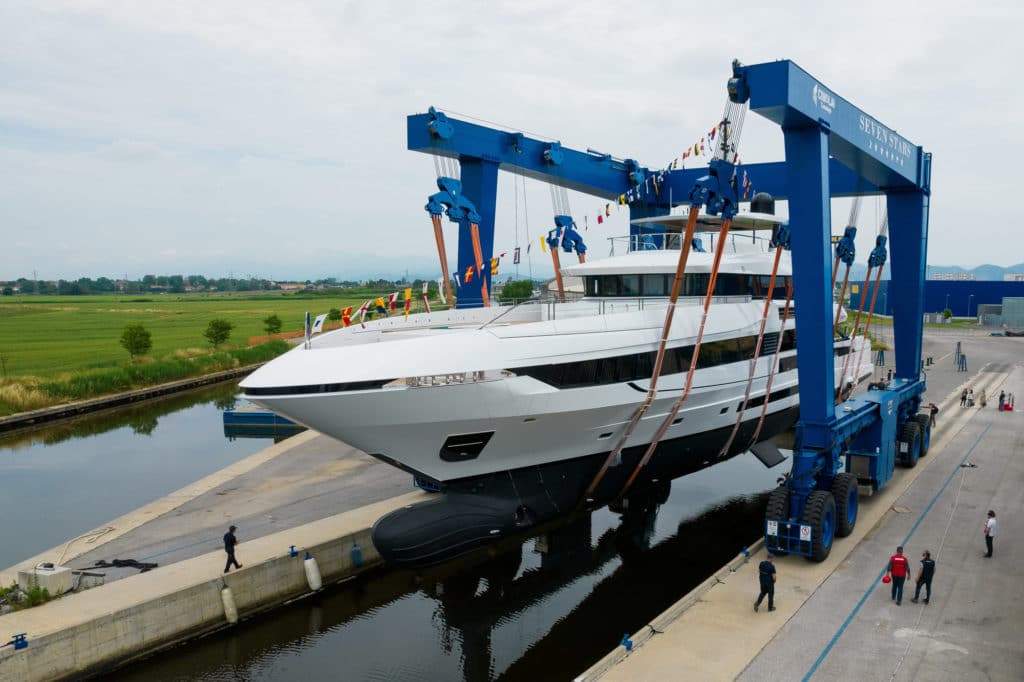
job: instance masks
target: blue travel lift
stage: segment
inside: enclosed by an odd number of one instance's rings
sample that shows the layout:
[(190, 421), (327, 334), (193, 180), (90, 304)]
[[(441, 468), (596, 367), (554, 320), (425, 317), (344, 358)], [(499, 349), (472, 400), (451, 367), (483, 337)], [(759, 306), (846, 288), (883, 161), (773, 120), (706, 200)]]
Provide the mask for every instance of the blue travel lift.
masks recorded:
[[(787, 60), (747, 66), (734, 62), (729, 97), (783, 127), (785, 161), (742, 165), (759, 190), (789, 202), (788, 230), (777, 231), (775, 238), (788, 238), (792, 253), (795, 307), (800, 319), (798, 339), (800, 408), (791, 473), (784, 484), (771, 493), (766, 512), (766, 546), (773, 551), (801, 554), (819, 562), (828, 556), (834, 537), (848, 535), (856, 522), (859, 492), (880, 490), (890, 479), (897, 461), (911, 467), (927, 449), (931, 434), (927, 415), (918, 415), (925, 386), (921, 373), (921, 342), (930, 181), (931, 155), (831, 91), (794, 63)], [(711, 168), (650, 170), (631, 159), (621, 159), (593, 150), (575, 151), (556, 143), (453, 119), (431, 108), (429, 112), (407, 117), (408, 149), (459, 160), (462, 197), (477, 210), (484, 263), (492, 257), (498, 169), (619, 202), (621, 195), (630, 195), (631, 241), (660, 244), (666, 227), (632, 220), (667, 214), (677, 204), (731, 217), (738, 207), (735, 166), (727, 161), (714, 161)], [(893, 302), (896, 377), (886, 386), (836, 404), (831, 269), (831, 197), (885, 195), (890, 228), (891, 290), (901, 292)], [(475, 263), (468, 217), (457, 211), (448, 217), (459, 224), (458, 273)], [(458, 295), (458, 306), (480, 306), (482, 296), (470, 286)], [(879, 267), (885, 260), (885, 238), (878, 242), (869, 262)], [(848, 263), (850, 244), (844, 244), (838, 256)]]

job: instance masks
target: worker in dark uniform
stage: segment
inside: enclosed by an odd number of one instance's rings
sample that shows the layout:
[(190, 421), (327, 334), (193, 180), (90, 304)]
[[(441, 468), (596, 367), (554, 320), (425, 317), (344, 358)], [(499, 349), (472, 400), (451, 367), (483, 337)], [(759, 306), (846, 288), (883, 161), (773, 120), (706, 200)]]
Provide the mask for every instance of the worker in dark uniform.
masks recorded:
[(760, 593), (754, 605), (754, 611), (757, 612), (762, 601), (767, 594), (768, 600), (768, 611), (774, 611), (774, 586), (777, 574), (773, 562), (774, 556), (768, 552), (766, 559), (760, 562), (758, 570), (759, 571)]
[(891, 576), (892, 588), (892, 598), (900, 607), (902, 600), (904, 583), (909, 572), (909, 561), (903, 554), (903, 546), (898, 546), (896, 552), (887, 563), (886, 575)]
[(930, 426), (935, 427), (936, 425), (936, 415), (938, 414), (939, 410), (938, 406), (933, 402), (929, 404)]
[(228, 573), (232, 563), (237, 570), (243, 567), (237, 561), (234, 554), (237, 543), (237, 539), (234, 533), (236, 526), (231, 525), (227, 533), (223, 536), (224, 546), (227, 556), (227, 561), (223, 572)]
[(923, 603), (928, 604), (930, 600), (932, 578), (935, 570), (935, 561), (932, 559), (929, 551), (925, 550), (922, 555), (921, 564), (916, 580), (915, 594), (911, 601), (914, 603), (918, 603), (922, 586), (926, 586), (926, 595)]

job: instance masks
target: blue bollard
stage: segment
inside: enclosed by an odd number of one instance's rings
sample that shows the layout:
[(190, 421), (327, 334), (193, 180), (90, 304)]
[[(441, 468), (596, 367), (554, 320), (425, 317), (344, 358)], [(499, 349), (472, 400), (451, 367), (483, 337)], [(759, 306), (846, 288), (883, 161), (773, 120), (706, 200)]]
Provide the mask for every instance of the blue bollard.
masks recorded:
[(353, 545), (350, 551), (350, 555), (352, 564), (357, 568), (362, 566), (363, 562), (362, 550), (357, 543), (353, 543)]
[(633, 648), (633, 643), (630, 638), (628, 633), (623, 635), (623, 638), (619, 645), (626, 647), (627, 652), (631, 652)]
[(295, 545), (291, 545), (289, 551), (289, 556), (294, 558), (298, 556), (298, 552), (297, 551)]
[(20, 633), (12, 636), (12, 642), (14, 650), (21, 650), (28, 647), (27, 633)]

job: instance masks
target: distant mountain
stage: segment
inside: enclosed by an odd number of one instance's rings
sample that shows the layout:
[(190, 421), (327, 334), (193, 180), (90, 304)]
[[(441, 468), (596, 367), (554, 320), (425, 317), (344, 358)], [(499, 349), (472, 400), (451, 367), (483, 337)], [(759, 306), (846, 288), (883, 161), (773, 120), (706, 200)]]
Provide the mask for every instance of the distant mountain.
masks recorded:
[[(967, 273), (974, 274), (976, 279), (982, 281), (1002, 281), (1006, 273), (1024, 273), (1024, 263), (1004, 267), (988, 264), (981, 265), (973, 268), (965, 268), (960, 266), (928, 265), (926, 269), (926, 279), (933, 279), (937, 273)], [(862, 281), (866, 273), (867, 266), (862, 263), (855, 263), (851, 268), (850, 280), (854, 282)], [(890, 279), (889, 265), (887, 262), (883, 269), (882, 279)], [(840, 279), (843, 273), (840, 269)]]
[(972, 268), (964, 268), (960, 266), (954, 266), (932, 265), (927, 266), (927, 277), (930, 279), (934, 277), (936, 273), (949, 273), (947, 272), (973, 274), (977, 280), (988, 281), (1002, 281), (1005, 274), (1012, 273), (1024, 273), (1024, 263), (1020, 263), (1015, 265), (1004, 267), (989, 264), (985, 264)]

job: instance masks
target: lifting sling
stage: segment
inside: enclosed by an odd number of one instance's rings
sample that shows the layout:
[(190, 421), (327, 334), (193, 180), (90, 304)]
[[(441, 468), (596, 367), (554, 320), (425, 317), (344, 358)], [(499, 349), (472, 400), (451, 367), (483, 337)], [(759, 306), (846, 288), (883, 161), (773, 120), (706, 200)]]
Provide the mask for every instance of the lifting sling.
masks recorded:
[[(774, 262), (770, 278), (761, 321), (744, 395), (737, 418), (729, 437), (719, 453), (720, 457), (725, 456), (728, 452), (739, 429), (750, 398), (750, 393), (761, 351), (769, 313), (771, 308), (777, 273), (784, 247), (780, 242), (776, 247)], [(780, 330), (777, 347), (781, 345), (782, 331)], [(765, 392), (765, 405), (768, 401), (769, 393)]]
[(668, 430), (691, 391), (693, 378), (698, 362), (700, 350), (711, 303), (714, 297), (714, 292), (724, 247), (731, 223), (731, 218), (727, 218), (722, 221), (706, 294), (704, 304), (702, 317), (683, 393), (675, 402), (659, 428), (644, 454), (625, 483), (618, 495), (619, 500), (626, 494), (641, 471), (653, 455), (661, 439)]
[(585, 492), (580, 501), (580, 507), (591, 497), (612, 463), (616, 462), (626, 442), (641, 419), (650, 407), (655, 397), (668, 340), (685, 271), (688, 256), (690, 252), (699, 212), (695, 206), (691, 210), (688, 218), (672, 288), (670, 295), (649, 388), (644, 400), (634, 413), (630, 421)]
[(768, 378), (765, 391), (765, 397), (758, 423), (747, 447), (748, 449), (756, 443), (763, 426), (766, 416), (774, 378), (777, 372), (780, 354), (786, 329), (792, 298), (793, 291), (792, 278), (786, 278), (786, 299), (782, 314), (780, 336), (776, 348)]
[(441, 222), (441, 214), (436, 214), (431, 216), (442, 272), (447, 300), (454, 302), (455, 299), (452, 297), (451, 282)]

